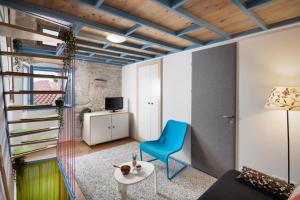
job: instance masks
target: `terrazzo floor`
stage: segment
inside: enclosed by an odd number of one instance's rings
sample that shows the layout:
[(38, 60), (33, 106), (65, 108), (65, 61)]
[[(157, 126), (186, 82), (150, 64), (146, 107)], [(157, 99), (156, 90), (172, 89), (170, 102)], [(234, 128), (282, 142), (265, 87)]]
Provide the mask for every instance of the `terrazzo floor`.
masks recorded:
[[(109, 200), (122, 199), (117, 189), (117, 183), (113, 176), (114, 171), (113, 164), (120, 164), (131, 160), (131, 154), (135, 153), (139, 155), (139, 143), (135, 142), (130, 142), (130, 143), (82, 156), (76, 158), (76, 180), (82, 192), (87, 200)], [(183, 200), (195, 200), (215, 182), (216, 179), (204, 173), (190, 167), (185, 169), (173, 179), (170, 182), (166, 177), (164, 164), (159, 161), (154, 161), (153, 164), (155, 165), (157, 176), (158, 194), (155, 194), (154, 189), (154, 175), (139, 183), (128, 187), (128, 199), (135, 200), (158, 200), (162, 199)], [(147, 155), (143, 157), (147, 160)]]

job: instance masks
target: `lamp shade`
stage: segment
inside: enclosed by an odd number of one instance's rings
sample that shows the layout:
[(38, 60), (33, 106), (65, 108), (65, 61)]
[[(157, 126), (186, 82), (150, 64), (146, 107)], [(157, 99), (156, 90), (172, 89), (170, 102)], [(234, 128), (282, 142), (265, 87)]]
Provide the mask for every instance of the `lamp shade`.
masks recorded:
[(300, 87), (274, 87), (271, 92), (267, 101), (265, 105), (266, 108), (272, 109), (285, 110), (300, 111)]

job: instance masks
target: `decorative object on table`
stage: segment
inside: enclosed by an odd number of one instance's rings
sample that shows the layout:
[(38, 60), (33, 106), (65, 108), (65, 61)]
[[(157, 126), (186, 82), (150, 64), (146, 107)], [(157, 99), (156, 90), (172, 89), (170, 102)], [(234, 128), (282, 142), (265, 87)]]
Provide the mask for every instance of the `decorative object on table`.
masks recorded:
[(134, 169), (133, 167), (132, 173), (136, 175), (142, 175), (143, 174), (143, 170), (141, 165), (139, 164), (138, 163), (135, 167)]
[(137, 160), (137, 154), (133, 153), (132, 156), (132, 166), (135, 168), (137, 164), (136, 158)]
[(241, 174), (235, 178), (238, 180), (238, 181), (250, 186), (260, 191), (277, 199), (281, 199), (284, 200), (288, 199), (294, 189), (294, 185), (292, 185), (283, 180), (269, 176), (263, 173), (253, 169), (247, 167), (243, 167)]
[(265, 106), (266, 108), (271, 109), (284, 110), (286, 111), (287, 123), (287, 133), (288, 153), (288, 183), (290, 183), (290, 145), (289, 124), (289, 111), (300, 111), (300, 87), (274, 87), (271, 92)]
[[(183, 162), (171, 157), (171, 154), (175, 153), (181, 150), (183, 146), (188, 127), (188, 123), (173, 120), (169, 120), (164, 128), (164, 129), (159, 139), (154, 141), (149, 141), (141, 142), (140, 145), (140, 153), (141, 160), (142, 162), (143, 158), (142, 152), (145, 152), (153, 157), (155, 157), (156, 158), (148, 161), (148, 162), (156, 160), (160, 160), (166, 164), (167, 176), (167, 177), (170, 181), (173, 178), (180, 172), (188, 166)], [(172, 175), (170, 175), (169, 170), (169, 159), (173, 159), (176, 163), (179, 163), (183, 166)]]
[(115, 166), (113, 167), (120, 168), (121, 171), (123, 175), (128, 175), (130, 173), (131, 167), (128, 165), (123, 165), (120, 167), (116, 165), (112, 165)]

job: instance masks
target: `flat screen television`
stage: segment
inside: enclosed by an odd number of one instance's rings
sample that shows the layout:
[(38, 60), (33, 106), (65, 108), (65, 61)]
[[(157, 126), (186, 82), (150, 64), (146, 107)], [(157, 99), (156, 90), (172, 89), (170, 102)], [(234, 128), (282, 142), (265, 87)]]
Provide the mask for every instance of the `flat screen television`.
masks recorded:
[(119, 110), (123, 109), (123, 97), (106, 97), (105, 100), (105, 110), (109, 110), (115, 112), (117, 110)]

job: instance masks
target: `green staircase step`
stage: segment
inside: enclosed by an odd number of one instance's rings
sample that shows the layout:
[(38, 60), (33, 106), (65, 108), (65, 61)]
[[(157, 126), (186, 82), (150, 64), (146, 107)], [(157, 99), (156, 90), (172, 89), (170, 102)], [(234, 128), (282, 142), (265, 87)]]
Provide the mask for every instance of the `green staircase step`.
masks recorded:
[(50, 104), (35, 104), (33, 105), (11, 105), (7, 106), (7, 111), (19, 110), (34, 109), (40, 109), (47, 108), (45, 109), (51, 108), (55, 108), (57, 107)]
[(57, 79), (66, 79), (69, 77), (65, 76), (59, 76), (44, 74), (40, 74), (26, 73), (18, 72), (7, 71), (3, 72), (0, 72), (0, 75), (6, 76), (10, 76), (27, 77), (42, 78)]
[(50, 140), (50, 141), (52, 140), (56, 140), (58, 136), (58, 134), (56, 133), (49, 133), (49, 134), (38, 136), (32, 137), (32, 139), (20, 142), (26, 144), (34, 142), (46, 142)]
[(55, 118), (56, 116), (56, 118), (60, 116), (57, 114), (52, 114), (50, 115), (44, 115), (32, 117), (25, 117), (20, 119), (23, 120), (27, 120), (40, 119)]
[(30, 146), (14, 147), (12, 150), (12, 156), (13, 158), (20, 157), (36, 152), (44, 150), (51, 148), (56, 147), (56, 145), (33, 145), (35, 146)]
[(7, 95), (8, 94), (65, 94), (65, 91), (61, 90), (50, 90), (52, 91), (48, 90), (24, 90), (14, 91), (10, 90), (12, 91), (6, 91), (3, 93)]
[(28, 145), (43, 143), (48, 142), (53, 142), (57, 141), (58, 137), (58, 134), (56, 133), (49, 133), (49, 134), (33, 137), (30, 138), (32, 139), (28, 139), (25, 141), (20, 142), (22, 143), (16, 144), (11, 144), (10, 146), (12, 147)]
[(23, 123), (37, 122), (44, 121), (50, 121), (59, 120), (59, 116), (57, 114), (53, 114), (51, 115), (39, 116), (35, 117), (31, 117), (21, 118), (20, 120), (12, 121), (8, 121), (8, 124)]
[(15, 137), (27, 135), (32, 134), (44, 132), (55, 130), (57, 130), (60, 128), (58, 127), (46, 127), (44, 128), (17, 128), (13, 129), (10, 133), (10, 137)]

